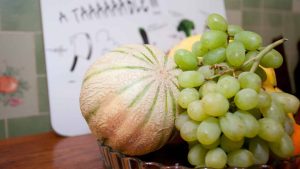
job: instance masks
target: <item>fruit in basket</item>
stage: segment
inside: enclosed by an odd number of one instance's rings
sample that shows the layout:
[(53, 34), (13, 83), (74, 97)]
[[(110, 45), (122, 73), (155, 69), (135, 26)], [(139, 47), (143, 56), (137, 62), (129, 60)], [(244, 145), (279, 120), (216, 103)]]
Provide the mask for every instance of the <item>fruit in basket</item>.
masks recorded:
[(80, 106), (82, 113), (92, 132), (100, 141), (114, 149), (128, 155), (142, 155), (156, 150), (162, 147), (168, 140), (173, 130), (174, 126), (175, 117), (178, 113), (178, 109), (176, 101), (179, 93), (178, 84), (176, 77), (180, 71), (176, 66), (174, 60), (166, 55), (154, 46), (148, 45), (125, 45), (113, 50), (98, 59), (88, 70), (85, 75), (82, 85), (80, 97)]
[[(188, 158), (192, 165), (198, 165), (215, 168), (222, 168), (226, 166), (235, 167), (248, 167), (255, 164), (266, 164), (272, 154), (280, 158), (288, 158), (293, 155), (295, 148), (295, 137), (292, 137), (293, 133), (293, 124), (290, 118), (290, 114), (298, 112), (299, 106), (299, 99), (292, 95), (285, 93), (276, 87), (276, 77), (274, 69), (280, 67), (282, 63), (282, 55), (273, 48), (283, 43), (285, 39), (279, 40), (267, 46), (262, 46), (262, 40), (261, 36), (254, 32), (242, 29), (241, 27), (234, 25), (228, 25), (226, 20), (221, 16), (217, 14), (212, 14), (208, 16), (207, 25), (211, 29), (203, 33), (202, 37), (198, 39), (190, 37), (171, 50), (171, 54), (175, 55), (180, 55), (180, 59), (174, 56), (175, 62), (179, 68), (183, 68), (179, 76), (181, 91), (179, 95), (178, 104), (181, 106), (184, 116), (179, 115), (175, 123), (180, 124), (177, 128), (183, 137), (189, 131), (189, 135), (198, 138), (196, 144), (198, 148), (195, 150), (191, 147)], [(196, 66), (184, 60), (192, 55), (196, 55), (198, 61)], [(225, 163), (215, 161), (211, 158), (214, 153), (218, 155)], [(203, 76), (204, 80), (199, 83), (199, 79), (195, 78), (194, 74), (198, 77)], [(186, 90), (191, 91), (198, 90), (199, 96), (195, 92), (187, 94)], [(197, 154), (200, 162), (195, 161)], [(188, 126), (192, 126), (192, 130), (187, 129)], [(185, 100), (183, 105), (181, 97)], [(181, 126), (185, 126), (183, 131)], [(187, 125), (192, 122), (193, 125)], [(179, 51), (186, 51), (183, 53)], [(188, 73), (192, 71), (195, 73)]]
[(300, 155), (300, 125), (298, 124), (294, 121), (293, 125), (294, 131), (293, 135), (292, 133), (292, 138), (295, 149), (294, 150), (294, 155)]

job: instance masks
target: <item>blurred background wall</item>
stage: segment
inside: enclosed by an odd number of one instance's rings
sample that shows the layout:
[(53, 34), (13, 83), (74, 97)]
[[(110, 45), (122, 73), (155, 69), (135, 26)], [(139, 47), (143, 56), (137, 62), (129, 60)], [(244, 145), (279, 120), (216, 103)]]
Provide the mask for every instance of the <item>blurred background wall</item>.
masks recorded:
[[(43, 44), (43, 37), (40, 7), (39, 0), (0, 0), (0, 47), (0, 59), (5, 60), (0, 63), (0, 80), (2, 75), (10, 75), (16, 77), (19, 82), (19, 91), (9, 97), (9, 98), (0, 93), (0, 139), (18, 136), (34, 134), (52, 130), (50, 122), (49, 105), (47, 89), (47, 80)], [(235, 24), (242, 25), (245, 29), (254, 31), (261, 34), (264, 40), (264, 44), (268, 44), (274, 39), (282, 36), (289, 39), (284, 45), (284, 51), (286, 58), (286, 70), (289, 74), (282, 74), (285, 70), (278, 72), (279, 78), (288, 85), (286, 89), (293, 93), (296, 93), (296, 86), (294, 82), (294, 71), (299, 60), (299, 51), (297, 51), (297, 44), (300, 39), (300, 0), (225, 0), (225, 5), (228, 19), (231, 24)], [(30, 100), (29, 109), (17, 109), (18, 105), (27, 100)], [(28, 66), (32, 68), (31, 73), (22, 72), (21, 66)], [(24, 95), (25, 91), (31, 91), (31, 95)], [(31, 59), (22, 58), (24, 54)], [(12, 59), (16, 55), (21, 59)], [(10, 111), (17, 110), (14, 112), (8, 112), (8, 106)], [(9, 56), (13, 56), (9, 58), (2, 59)]]

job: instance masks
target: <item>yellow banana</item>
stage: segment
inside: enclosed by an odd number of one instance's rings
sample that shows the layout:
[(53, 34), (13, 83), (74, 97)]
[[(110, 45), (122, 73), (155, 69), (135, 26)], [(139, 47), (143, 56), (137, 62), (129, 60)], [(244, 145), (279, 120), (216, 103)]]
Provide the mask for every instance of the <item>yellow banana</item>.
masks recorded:
[(270, 86), (268, 85), (273, 86), (277, 86), (276, 76), (275, 72), (273, 68), (266, 68), (262, 67), (266, 73), (267, 74), (267, 78), (263, 83), (263, 85)]
[(200, 41), (201, 35), (195, 35), (188, 37), (184, 39), (176, 45), (169, 51), (168, 56), (174, 56), (175, 52), (179, 49), (185, 49), (190, 51), (192, 50), (192, 46), (195, 42)]
[(277, 87), (277, 83), (276, 76), (275, 72), (273, 68), (266, 68), (262, 67), (266, 73), (267, 77), (267, 78), (263, 83), (263, 87), (266, 91), (271, 92), (282, 92), (282, 90), (281, 90)]

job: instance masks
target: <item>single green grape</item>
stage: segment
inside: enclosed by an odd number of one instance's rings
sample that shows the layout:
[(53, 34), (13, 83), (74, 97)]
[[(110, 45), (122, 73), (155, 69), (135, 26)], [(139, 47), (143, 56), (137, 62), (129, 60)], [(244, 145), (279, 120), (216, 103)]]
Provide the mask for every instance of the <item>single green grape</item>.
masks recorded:
[(220, 118), (220, 124), (221, 130), (226, 137), (233, 141), (239, 141), (243, 139), (245, 135), (246, 130), (245, 125), (239, 116), (238, 116), (234, 114), (229, 112), (222, 116)]
[(204, 84), (200, 86), (199, 91), (200, 97), (202, 97), (207, 94), (210, 93), (218, 92), (217, 91), (217, 83), (214, 81), (211, 80), (209, 81), (204, 82)]
[(203, 120), (198, 127), (197, 132), (197, 138), (200, 143), (204, 145), (209, 145), (214, 143), (219, 138), (221, 134), (221, 130), (219, 126), (219, 121), (218, 119), (213, 117), (210, 117)]
[(212, 149), (208, 151), (206, 155), (205, 160), (206, 167), (217, 168), (224, 168), (226, 164), (227, 160), (227, 156), (225, 152), (220, 148), (214, 148), (216, 149)]
[(258, 121), (260, 125), (260, 129), (258, 135), (261, 138), (269, 142), (272, 142), (279, 141), (284, 134), (284, 130), (281, 124), (275, 120), (271, 118), (265, 117), (258, 120)]
[(248, 112), (240, 110), (237, 111), (233, 113), (235, 114), (243, 121), (245, 128), (245, 137), (251, 138), (255, 137), (258, 133), (259, 131), (259, 127), (260, 127), (258, 122), (254, 116)]
[(254, 32), (248, 31), (240, 31), (239, 33), (235, 34), (234, 39), (235, 41), (239, 41), (243, 43), (246, 49), (252, 51), (250, 50), (255, 50), (262, 46), (262, 40), (261, 36)]
[(220, 141), (220, 136), (216, 141), (211, 144), (206, 145), (202, 144), (203, 147), (207, 149), (212, 149), (216, 148), (220, 145), (221, 139)]
[(269, 149), (268, 142), (259, 138), (260, 137), (256, 137), (254, 138), (249, 140), (249, 151), (252, 152), (252, 153), (254, 157), (254, 164), (261, 164), (259, 165), (266, 164), (268, 162), (269, 158)]
[(220, 77), (217, 83), (217, 91), (222, 94), (227, 98), (230, 98), (234, 96), (240, 89), (240, 85), (239, 81), (235, 78), (231, 76), (225, 75)]
[(189, 117), (187, 113), (188, 112), (183, 112), (181, 113), (180, 114), (176, 116), (175, 123), (175, 125), (176, 129), (180, 130), (180, 129), (185, 122), (191, 119)]
[(198, 87), (203, 84), (205, 79), (204, 78), (203, 74), (201, 72), (197, 71), (184, 71), (180, 73), (178, 77), (178, 82), (181, 87), (188, 88)]
[(187, 121), (181, 126), (180, 131), (180, 135), (182, 139), (188, 142), (194, 141), (197, 140), (197, 129), (199, 124), (197, 122), (190, 120)]
[(188, 161), (191, 165), (196, 166), (205, 166), (205, 157), (208, 150), (205, 148), (200, 144), (198, 144), (194, 145), (189, 151), (188, 154), (187, 158), (188, 156)]
[(296, 113), (298, 111), (300, 104), (299, 99), (295, 96), (291, 94), (283, 92), (272, 92), (271, 95), (272, 99), (279, 103), (282, 107), (284, 111), (284, 112), (289, 113)]
[(203, 41), (199, 41), (195, 42), (192, 46), (192, 52), (195, 56), (200, 57), (201, 57), (208, 52), (208, 48), (207, 48), (203, 45)]
[(279, 140), (272, 142), (269, 143), (269, 146), (272, 152), (278, 156), (282, 158), (287, 158), (292, 157), (294, 150), (293, 140), (291, 138), (287, 133), (284, 133), (282, 137)]
[(204, 113), (202, 102), (201, 100), (196, 100), (192, 102), (188, 105), (187, 112), (189, 116), (192, 120), (198, 121), (202, 121), (210, 116), (208, 116), (208, 115)]
[(229, 36), (234, 36), (235, 34), (240, 32), (244, 30), (238, 25), (228, 25), (227, 31)]
[(222, 47), (227, 44), (227, 37), (228, 37), (226, 33), (222, 31), (214, 30), (210, 30), (205, 32), (204, 32), (201, 38), (201, 42), (202, 41), (204, 46), (210, 50), (220, 47)]
[(205, 113), (211, 116), (221, 116), (225, 114), (228, 111), (229, 107), (229, 103), (228, 101), (222, 94), (218, 93), (207, 93), (207, 94), (203, 96), (202, 101), (203, 105), (203, 109)]
[(234, 167), (249, 167), (253, 165), (255, 160), (254, 156), (253, 155), (249, 150), (244, 149), (241, 149), (233, 151), (228, 154), (228, 162), (227, 162), (229, 166)]
[(241, 89), (242, 88), (249, 88), (253, 89), (257, 92), (259, 92), (261, 88), (262, 82), (261, 78), (255, 73), (251, 72), (243, 72), (238, 76), (238, 80), (240, 84)]
[(257, 92), (255, 90), (248, 88), (246, 88), (241, 90), (235, 95), (234, 100), (234, 102), (237, 107), (242, 110), (248, 110), (252, 109), (256, 107), (258, 103), (258, 99)]
[(228, 153), (232, 151), (240, 149), (243, 145), (244, 143), (244, 139), (242, 139), (238, 141), (233, 141), (229, 139), (229, 138), (224, 135), (222, 135), (221, 138), (220, 146), (224, 151)]
[(226, 53), (226, 51), (224, 47), (221, 47), (211, 50), (204, 55), (203, 58), (203, 64), (206, 65), (212, 65), (217, 64), (223, 62), (226, 58), (225, 51)]
[(211, 30), (215, 30), (224, 31), (224, 33), (227, 29), (228, 24), (227, 23), (226, 19), (222, 16), (218, 14), (214, 13), (212, 14), (210, 14), (207, 18), (207, 25)]
[(196, 56), (191, 52), (187, 50), (183, 49), (180, 49), (176, 51), (174, 57), (175, 62), (178, 66), (180, 69), (185, 70), (195, 70), (198, 66), (198, 61)]
[(244, 44), (238, 41), (234, 41), (230, 43), (226, 49), (226, 59), (229, 64), (234, 67), (238, 67), (242, 65), (244, 63), (245, 59), (245, 49)]
[(291, 136), (294, 132), (294, 119), (293, 119), (287, 114), (286, 114), (283, 124), (284, 131), (289, 135)]
[(177, 102), (178, 102), (178, 103), (181, 107), (186, 109), (190, 103), (194, 101), (199, 99), (199, 92), (194, 88), (186, 88), (182, 90), (179, 94)]
[(208, 79), (214, 75), (214, 69), (210, 68), (212, 66), (206, 65), (202, 65), (204, 66), (199, 67), (198, 71), (203, 74), (204, 78), (207, 79)]
[(281, 106), (275, 101), (271, 101), (271, 105), (270, 106), (266, 108), (262, 108), (260, 109), (262, 114), (263, 114), (264, 118), (265, 117), (271, 118), (282, 124), (284, 123), (285, 115), (285, 114)]
[(268, 53), (264, 55), (260, 61), (260, 63), (263, 67), (270, 68), (275, 68), (275, 69), (280, 67), (281, 66), (283, 62), (283, 58), (281, 54), (277, 51), (274, 49), (272, 49), (272, 50), (268, 52)]

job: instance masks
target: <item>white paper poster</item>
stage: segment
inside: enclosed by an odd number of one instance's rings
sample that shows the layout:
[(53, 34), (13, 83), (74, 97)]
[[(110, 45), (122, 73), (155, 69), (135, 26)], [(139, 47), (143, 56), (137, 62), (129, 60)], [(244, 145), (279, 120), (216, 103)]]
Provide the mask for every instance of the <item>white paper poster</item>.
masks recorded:
[(46, 63), (49, 93), (51, 120), (52, 125), (55, 131), (63, 135), (70, 136), (87, 133), (89, 130), (81, 114), (79, 106), (79, 99), (81, 83), (85, 72), (90, 64), (106, 52), (122, 44), (144, 43), (148, 43), (156, 46), (162, 50), (167, 51), (187, 35), (182, 31), (176, 29), (184, 18), (194, 23), (195, 27), (191, 32), (192, 34), (201, 33), (205, 28), (205, 19), (208, 14), (216, 12), (225, 16), (225, 10), (223, 1), (219, 0), (62, 0), (41, 0), (42, 17), (46, 59)]

